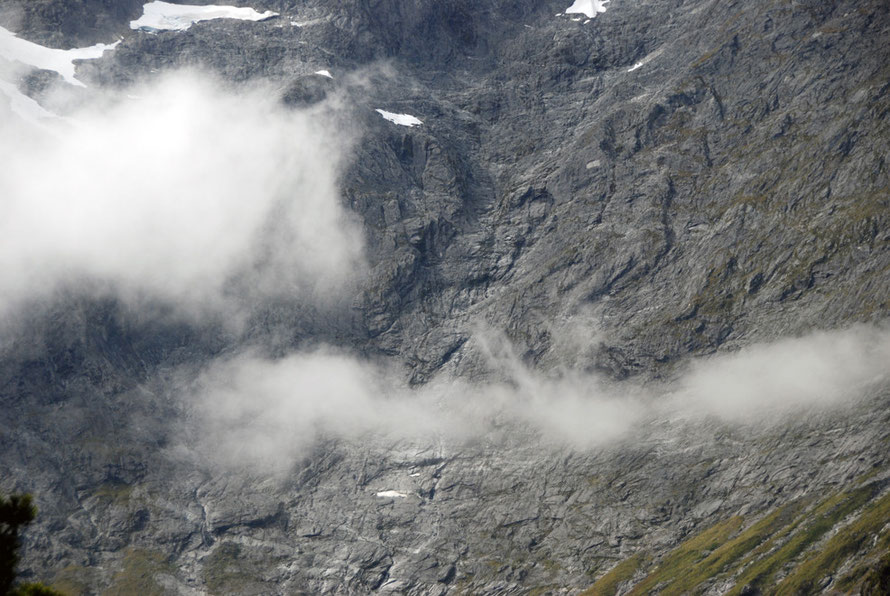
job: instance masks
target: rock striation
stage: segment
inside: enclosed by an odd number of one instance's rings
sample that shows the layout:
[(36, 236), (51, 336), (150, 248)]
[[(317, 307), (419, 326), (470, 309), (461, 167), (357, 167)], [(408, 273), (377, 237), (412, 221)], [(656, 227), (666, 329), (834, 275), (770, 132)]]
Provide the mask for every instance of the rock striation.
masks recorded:
[[(34, 493), (42, 513), (27, 538), (24, 572), (74, 594), (123, 593), (217, 594), (322, 593), (577, 593), (635, 554), (662, 562), (688, 540), (736, 516), (743, 529), (788, 505), (867, 485), (869, 503), (879, 500), (890, 478), (887, 456), (890, 386), (878, 383), (851, 409), (814, 413), (764, 428), (703, 421), (654, 420), (645, 433), (586, 450), (550, 445), (531, 429), (503, 427), (470, 443), (443, 439), (322, 439), (283, 476), (222, 469), (184, 457), (175, 444), (190, 415), (170, 380), (246, 345), (263, 345), (272, 355), (322, 343), (392, 365), (411, 387), (445, 379), (496, 380), (476, 337), (480, 324), (503, 333), (525, 367), (546, 373), (562, 366), (639, 385), (675, 380), (690, 358), (730, 352), (759, 342), (857, 323), (881, 324), (890, 309), (890, 6), (883, 0), (810, 1), (612, 0), (593, 20), (564, 14), (569, 0), (428, 0), (258, 1), (251, 7), (280, 14), (261, 23), (214, 19), (181, 31), (130, 31), (142, 4), (130, 2), (6, 2), (3, 24), (29, 40), (66, 48), (124, 38), (100, 59), (78, 63), (78, 78), (94, 88), (122, 88), (155, 72), (184, 66), (211, 70), (233, 87), (272, 79), (292, 109), (323, 109), (332, 102), (359, 137), (341, 174), (342, 201), (362, 224), (368, 271), (348, 298), (326, 309), (286, 298), (254, 304), (241, 331), (221, 324), (139, 316), (119, 300), (71, 291), (30, 308), (0, 348), (0, 488)], [(849, 553), (835, 575), (820, 576), (810, 591), (830, 592), (875, 553), (863, 547)], [(726, 593), (744, 573), (728, 566), (701, 580), (706, 593)], [(34, 72), (20, 86), (35, 98), (56, 81)], [(626, 592), (649, 573), (642, 563), (611, 587)], [(422, 124), (409, 127), (381, 118), (375, 110), (415, 116)], [(559, 329), (574, 325), (587, 337), (567, 348)], [(850, 523), (852, 509), (829, 526)]]

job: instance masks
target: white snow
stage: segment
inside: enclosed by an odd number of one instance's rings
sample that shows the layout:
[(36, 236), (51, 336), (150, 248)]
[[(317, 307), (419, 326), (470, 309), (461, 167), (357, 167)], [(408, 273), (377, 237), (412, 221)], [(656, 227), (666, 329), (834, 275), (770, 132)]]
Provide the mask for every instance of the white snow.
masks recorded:
[(324, 69), (325, 70), (321, 70), (315, 71), (315, 73), (314, 74), (322, 76), (333, 79), (333, 75), (328, 70)]
[(131, 29), (140, 29), (148, 31), (173, 30), (186, 30), (193, 24), (200, 21), (218, 19), (232, 19), (254, 21), (262, 21), (279, 15), (270, 11), (260, 13), (252, 8), (244, 7), (209, 5), (182, 5), (159, 1), (155, 1), (144, 4), (143, 15), (137, 20), (130, 22)]
[(301, 21), (290, 19), (290, 25), (296, 27), (301, 28), (313, 26), (326, 21), (322, 18), (315, 18)]
[(394, 113), (379, 109), (374, 110), (379, 113), (383, 118), (398, 125), (410, 127), (423, 124), (423, 122), (416, 117), (411, 115)]
[(606, 4), (610, 2), (610, 0), (574, 0), (574, 3), (565, 12), (565, 14), (583, 14), (592, 19), (598, 13), (606, 12)]
[(663, 47), (660, 47), (643, 58), (631, 66), (626, 72), (633, 72), (637, 70), (642, 67), (647, 65), (657, 58), (663, 53), (664, 49)]
[(100, 58), (105, 51), (115, 48), (120, 41), (111, 44), (97, 44), (90, 47), (65, 50), (48, 48), (18, 37), (7, 29), (0, 27), (0, 57), (12, 62), (17, 62), (40, 69), (54, 71), (60, 74), (66, 82), (81, 87), (86, 86), (76, 79), (74, 61)]
[(377, 497), (386, 498), (407, 498), (407, 494), (402, 492), (391, 490), (387, 490), (385, 491), (377, 492), (376, 495)]
[(41, 124), (43, 120), (57, 118), (57, 116), (43, 108), (39, 103), (20, 92), (16, 86), (10, 83), (0, 80), (0, 93), (8, 98), (11, 111), (25, 121), (34, 124)]
[(409, 475), (411, 478), (418, 477), (422, 474), (418, 473), (413, 473)]

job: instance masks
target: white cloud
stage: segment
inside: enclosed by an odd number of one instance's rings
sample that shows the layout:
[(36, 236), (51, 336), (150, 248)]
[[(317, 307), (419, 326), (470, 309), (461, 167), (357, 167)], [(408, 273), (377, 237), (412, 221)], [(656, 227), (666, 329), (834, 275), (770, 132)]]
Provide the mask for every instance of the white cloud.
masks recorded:
[(394, 442), (406, 440), (429, 445), (439, 440), (458, 441), (488, 437), (520, 428), (536, 432), (543, 443), (583, 449), (606, 445), (648, 430), (651, 422), (674, 424), (698, 423), (715, 415), (728, 424), (765, 424), (814, 409), (853, 404), (874, 383), (885, 382), (890, 366), (890, 331), (859, 327), (752, 346), (738, 352), (694, 361), (676, 382), (655, 387), (613, 383), (588, 373), (568, 369), (547, 375), (525, 367), (503, 336), (484, 331), (473, 339), (496, 380), (472, 382), (441, 378), (420, 389), (409, 388), (394, 371), (343, 353), (322, 350), (271, 360), (250, 352), (214, 363), (200, 378), (196, 389), (183, 392), (199, 426), (189, 434), (198, 451), (219, 465), (283, 472), (321, 437), (362, 441), (370, 436)]
[(859, 325), (844, 331), (818, 331), (803, 337), (786, 338), (776, 342), (751, 345), (737, 352), (695, 361), (683, 377), (673, 398), (680, 406), (691, 411), (712, 414), (726, 420), (746, 421), (767, 420), (810, 406), (833, 406), (852, 400), (870, 385), (885, 379), (890, 371), (890, 332)]
[(322, 438), (358, 438), (369, 432), (399, 439), (410, 437), (417, 438), (445, 427), (445, 420), (436, 418), (436, 409), (431, 392), (410, 400), (408, 387), (393, 381), (394, 376), (382, 368), (330, 349), (322, 349), (273, 360), (251, 353), (244, 353), (215, 362), (203, 372), (187, 395), (198, 427), (188, 432), (190, 442), (197, 436), (196, 448), (212, 461), (229, 466), (281, 471)]
[(49, 120), (51, 132), (18, 121), (13, 113), (0, 114), (4, 134), (0, 138), (0, 202), (5, 216), (0, 222), (0, 312), (49, 294), (62, 285), (88, 281), (127, 296), (171, 301), (184, 309), (200, 310), (259, 295), (326, 296), (350, 282), (362, 258), (359, 228), (340, 205), (336, 177), (350, 137), (330, 127), (318, 113), (288, 111), (277, 102), (275, 93), (254, 84), (255, 91), (232, 92), (196, 73), (180, 72), (127, 92), (133, 99), (115, 97), (61, 119)]
[(18, 118), (31, 125), (42, 126), (44, 120), (57, 118), (57, 116), (44, 108), (37, 102), (19, 91), (15, 85), (2, 80), (0, 80), (0, 92), (5, 98), (8, 103), (8, 109), (12, 116)]

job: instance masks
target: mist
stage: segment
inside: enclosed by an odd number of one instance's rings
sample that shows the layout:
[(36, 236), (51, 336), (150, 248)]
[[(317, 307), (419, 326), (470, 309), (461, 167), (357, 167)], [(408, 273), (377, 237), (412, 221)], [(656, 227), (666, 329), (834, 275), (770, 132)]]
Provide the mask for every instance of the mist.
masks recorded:
[(406, 441), (429, 445), (441, 440), (459, 445), (474, 441), (498, 442), (503, 436), (526, 433), (545, 446), (583, 450), (612, 446), (650, 432), (654, 423), (667, 428), (706, 423), (767, 427), (799, 415), (853, 406), (872, 388), (886, 382), (890, 364), (890, 331), (861, 326), (748, 346), (743, 350), (689, 361), (675, 380), (654, 386), (610, 381), (595, 374), (569, 369), (546, 373), (525, 366), (502, 334), (482, 330), (468, 343), (486, 360), (492, 380), (436, 379), (422, 388), (410, 388), (397, 370), (328, 347), (272, 360), (254, 352), (246, 352), (213, 362), (182, 395), (193, 413), (197, 439), (191, 440), (192, 448), (215, 465), (273, 472), (284, 471), (322, 439)]
[[(158, 300), (191, 317), (215, 312), (234, 315), (266, 298), (281, 298), (322, 305), (343, 298), (364, 276), (361, 224), (341, 205), (337, 181), (357, 136), (323, 109), (286, 110), (276, 89), (253, 81), (251, 89), (229, 87), (200, 72), (182, 71), (163, 75), (120, 92), (97, 92), (90, 102), (66, 109), (64, 117), (34, 112), (35, 119), (17, 118), (13, 105), (0, 105), (0, 202), (5, 216), (0, 223), (0, 316), (10, 317), (22, 307), (66, 290), (112, 295), (138, 308)], [(528, 367), (502, 333), (479, 327), (464, 348), (482, 362), (482, 372), (471, 380), (442, 375), (420, 389), (409, 386), (406, 372), (385, 361), (369, 361), (341, 347), (326, 346), (273, 358), (258, 348), (237, 351), (206, 364), (199, 374), (171, 388), (189, 415), (181, 446), (214, 465), (280, 472), (325, 439), (431, 442), (493, 441), (516, 432), (528, 433), (545, 445), (584, 450), (617, 444), (649, 430), (652, 424), (718, 423), (763, 426), (805, 413), (849, 406), (887, 379), (890, 363), (890, 330), (866, 326), (810, 333), (686, 362), (669, 383), (618, 383), (583, 369), (596, 343), (608, 339), (590, 328), (583, 314), (552, 329), (554, 352), (546, 359), (557, 366), (546, 372)]]
[(869, 388), (886, 380), (890, 371), (890, 333), (887, 329), (862, 325), (842, 330), (813, 332), (803, 337), (786, 338), (770, 343), (753, 344), (736, 352), (693, 361), (679, 382), (679, 387), (671, 397), (675, 408), (710, 415), (729, 421), (753, 422), (780, 419), (784, 416), (811, 407), (823, 408), (848, 404), (867, 392)]
[(5, 213), (0, 226), (0, 315), (64, 288), (108, 292), (133, 302), (160, 300), (193, 314), (209, 310), (232, 309), (261, 297), (287, 296), (320, 302), (342, 290), (361, 271), (362, 249), (360, 227), (340, 205), (337, 179), (354, 136), (321, 110), (292, 111), (282, 106), (274, 89), (254, 81), (249, 89), (228, 88), (198, 71), (169, 73), (119, 93), (97, 92), (87, 106), (76, 107), (63, 118), (43, 118), (38, 126), (0, 108), (0, 160), (0, 202)]

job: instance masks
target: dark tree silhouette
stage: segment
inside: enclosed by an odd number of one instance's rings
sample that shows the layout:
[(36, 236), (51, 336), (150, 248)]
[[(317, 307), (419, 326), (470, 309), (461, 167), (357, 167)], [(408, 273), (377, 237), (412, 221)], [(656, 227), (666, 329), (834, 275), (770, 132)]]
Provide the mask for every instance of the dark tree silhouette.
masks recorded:
[(0, 496), (0, 595), (9, 596), (62, 596), (60, 593), (40, 583), (31, 583), (23, 584), (14, 587), (15, 577), (15, 569), (19, 560), (19, 550), (21, 545), (19, 533), (22, 528), (33, 521), (38, 511), (33, 504), (31, 495), (13, 495), (8, 498)]
[(19, 559), (18, 553), (20, 546), (19, 530), (33, 521), (37, 512), (30, 495), (14, 495), (7, 498), (0, 496), (0, 594), (8, 594), (12, 591), (12, 587), (15, 579), (15, 569)]

